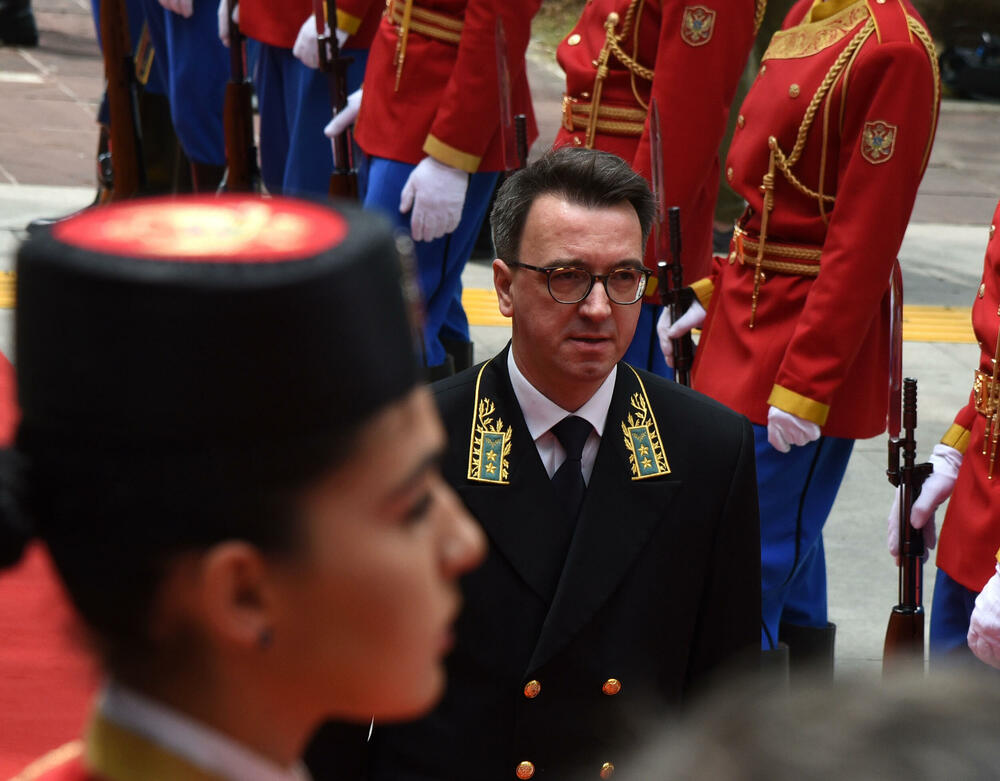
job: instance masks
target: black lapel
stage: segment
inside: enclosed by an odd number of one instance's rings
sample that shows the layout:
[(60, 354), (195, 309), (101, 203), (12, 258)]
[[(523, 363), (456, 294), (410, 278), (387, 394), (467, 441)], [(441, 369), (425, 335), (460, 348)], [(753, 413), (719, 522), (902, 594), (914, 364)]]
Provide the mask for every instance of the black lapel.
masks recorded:
[[(682, 483), (672, 473), (634, 481), (622, 424), (634, 409), (631, 402), (633, 394), (644, 391), (632, 368), (623, 363), (618, 365), (618, 374), (605, 428), (577, 527), (553, 601), (531, 660), (529, 669), (537, 669), (551, 658), (589, 621), (615, 590), (661, 520), (668, 516), (670, 506)], [(670, 442), (663, 442), (663, 448), (669, 462)]]
[(489, 400), (495, 407), (493, 422), (502, 420), (504, 428), (511, 428), (508, 484), (493, 484), (470, 479), (468, 475), (456, 487), (469, 509), (480, 521), (487, 533), (495, 550), (506, 559), (520, 576), (547, 604), (551, 604), (565, 559), (565, 539), (559, 532), (559, 525), (566, 522), (552, 490), (550, 481), (526, 426), (510, 382), (507, 364), (508, 347), (485, 366), (480, 376), (478, 397), (468, 411), (469, 434), (465, 435), (463, 453), (470, 453), (475, 439), (473, 416), (482, 400)]

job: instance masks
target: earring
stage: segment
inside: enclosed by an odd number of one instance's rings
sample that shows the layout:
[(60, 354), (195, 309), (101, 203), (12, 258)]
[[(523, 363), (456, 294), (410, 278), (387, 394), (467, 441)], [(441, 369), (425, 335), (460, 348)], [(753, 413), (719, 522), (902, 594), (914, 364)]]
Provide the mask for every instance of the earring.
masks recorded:
[(261, 650), (268, 650), (273, 643), (273, 632), (270, 627), (266, 627), (260, 630), (257, 640), (258, 646)]

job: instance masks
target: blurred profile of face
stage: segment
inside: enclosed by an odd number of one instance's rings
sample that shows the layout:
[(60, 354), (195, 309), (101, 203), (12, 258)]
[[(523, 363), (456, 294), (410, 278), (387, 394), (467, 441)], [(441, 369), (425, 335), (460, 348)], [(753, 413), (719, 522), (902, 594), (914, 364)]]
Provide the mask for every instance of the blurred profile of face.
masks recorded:
[(443, 660), (452, 645), (452, 626), (461, 605), (457, 578), (480, 562), (485, 552), (484, 535), (439, 473), (438, 462), (445, 444), (445, 435), (428, 389), (420, 387), (367, 422), (350, 457), (307, 492), (303, 506), (305, 550), (288, 569), (281, 588), (280, 617), (274, 628), (274, 650), (303, 701), (323, 716), (360, 720), (391, 720), (415, 717), (430, 709), (442, 695), (445, 678)]
[[(602, 283), (595, 282), (588, 296), (574, 305), (557, 302), (549, 293), (545, 274), (528, 269), (512, 268), (501, 259), (494, 261), (494, 279), (501, 313), (512, 318), (512, 341), (515, 359), (521, 372), (539, 391), (568, 410), (575, 409), (592, 395), (625, 353), (633, 337), (640, 312), (640, 304), (622, 305), (611, 302)], [(509, 260), (540, 267), (574, 266), (601, 275), (622, 267), (642, 268), (643, 248), (641, 224), (630, 202), (593, 208), (568, 201), (559, 195), (545, 194), (538, 197), (528, 211), (517, 257)]]

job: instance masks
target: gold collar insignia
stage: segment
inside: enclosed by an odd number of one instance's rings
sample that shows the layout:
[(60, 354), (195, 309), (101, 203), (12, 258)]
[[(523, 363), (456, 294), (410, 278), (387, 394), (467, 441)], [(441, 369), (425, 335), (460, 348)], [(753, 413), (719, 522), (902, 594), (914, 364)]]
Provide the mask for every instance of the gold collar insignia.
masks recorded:
[(630, 403), (633, 410), (621, 425), (632, 474), (632, 480), (639, 480), (669, 474), (671, 471), (664, 452), (653, 412), (643, 384), (637, 373), (632, 369), (640, 388), (638, 392), (632, 394)]
[(490, 362), (486, 362), (477, 376), (467, 477), (471, 481), (508, 485), (509, 463), (513, 429), (508, 425), (505, 429), (503, 419), (496, 416), (496, 405), (490, 398), (480, 397), (480, 384), (483, 372)]
[(869, 18), (869, 11), (865, 2), (857, 2), (829, 17), (818, 21), (800, 24), (787, 30), (783, 30), (774, 34), (762, 60), (790, 59), (810, 57), (829, 47), (838, 43), (850, 34), (858, 25)]

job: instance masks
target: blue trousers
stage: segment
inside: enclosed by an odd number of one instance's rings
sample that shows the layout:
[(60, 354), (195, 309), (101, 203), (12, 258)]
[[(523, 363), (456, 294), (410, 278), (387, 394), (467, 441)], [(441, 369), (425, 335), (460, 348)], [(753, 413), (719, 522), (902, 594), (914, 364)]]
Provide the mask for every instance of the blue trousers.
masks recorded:
[(930, 619), (929, 646), (931, 663), (966, 661), (974, 658), (967, 644), (967, 635), (977, 593), (961, 585), (939, 568), (936, 575)]
[[(469, 183), (460, 224), (454, 232), (431, 242), (415, 242), (418, 278), (424, 301), (425, 316), (424, 329), (424, 361), (427, 366), (436, 366), (446, 361), (446, 352), (441, 343), (441, 337), (469, 341), (468, 323), (461, 302), (461, 274), (472, 251), (486, 212), (493, 189), (499, 176), (498, 172), (481, 172), (469, 175)], [(411, 212), (399, 213), (400, 193), (415, 165), (374, 157), (369, 160), (367, 192), (364, 201), (365, 208), (376, 209), (384, 213), (397, 227), (409, 233)]]
[(664, 307), (643, 302), (641, 306), (641, 312), (634, 336), (624, 356), (623, 360), (636, 368), (640, 368), (671, 380), (674, 380), (674, 370), (667, 365), (660, 347), (656, 328), (656, 324)]
[[(262, 179), (271, 194), (299, 195), (325, 197), (328, 193), (333, 161), (330, 141), (322, 132), (331, 119), (331, 113), (326, 75), (304, 65), (292, 55), (292, 50), (256, 42), (253, 55), (255, 66), (253, 71), (260, 116), (260, 150)], [(347, 88), (351, 92), (362, 84), (367, 57), (367, 50), (344, 50), (344, 55), (354, 58), (348, 69)], [(359, 174), (359, 188), (364, 188)]]
[[(158, 9), (162, 23), (163, 49), (150, 23), (157, 58), (165, 54), (168, 76), (168, 94), (175, 131), (187, 157), (193, 162), (221, 166), (226, 164), (223, 129), (223, 109), (226, 84), (230, 76), (229, 52), (219, 40), (216, 8), (211, 3), (200, 0), (193, 3), (193, 16), (186, 18), (162, 8), (155, 0), (146, 0)], [(151, 6), (148, 14), (151, 22), (155, 15)]]
[(762, 594), (762, 648), (772, 648), (777, 641), (779, 624), (783, 621), (804, 626), (825, 627), (827, 622), (827, 590), (822, 530), (842, 481), (853, 446), (854, 440), (825, 437), (801, 447), (793, 447), (788, 454), (781, 454), (767, 442), (767, 426), (753, 425), (757, 466), (761, 530)]

